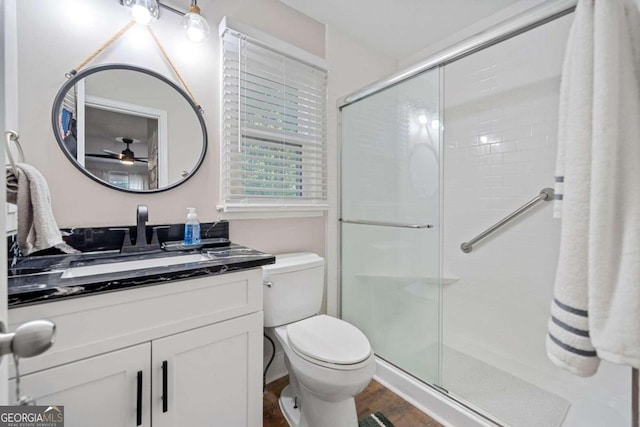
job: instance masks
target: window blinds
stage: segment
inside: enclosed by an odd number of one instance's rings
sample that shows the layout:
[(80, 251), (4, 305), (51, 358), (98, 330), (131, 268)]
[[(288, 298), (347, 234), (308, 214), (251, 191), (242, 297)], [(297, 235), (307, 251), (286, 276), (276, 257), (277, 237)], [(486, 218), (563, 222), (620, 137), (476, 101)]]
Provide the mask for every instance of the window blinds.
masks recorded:
[(225, 211), (237, 207), (295, 207), (321, 207), (327, 205), (326, 103), (327, 73), (325, 69), (305, 62), (236, 31), (227, 28), (222, 34), (222, 139), (223, 194)]

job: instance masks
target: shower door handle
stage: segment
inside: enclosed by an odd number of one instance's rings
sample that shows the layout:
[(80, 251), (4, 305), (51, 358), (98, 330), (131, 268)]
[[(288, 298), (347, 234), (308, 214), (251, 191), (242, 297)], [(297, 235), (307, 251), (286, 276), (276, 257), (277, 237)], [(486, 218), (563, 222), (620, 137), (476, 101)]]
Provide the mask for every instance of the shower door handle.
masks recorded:
[(373, 221), (361, 220), (350, 220), (340, 219), (340, 222), (344, 223), (364, 225), (380, 226), (391, 227), (404, 228), (419, 229), (430, 228), (434, 228), (435, 226), (431, 224), (408, 224), (396, 222)]

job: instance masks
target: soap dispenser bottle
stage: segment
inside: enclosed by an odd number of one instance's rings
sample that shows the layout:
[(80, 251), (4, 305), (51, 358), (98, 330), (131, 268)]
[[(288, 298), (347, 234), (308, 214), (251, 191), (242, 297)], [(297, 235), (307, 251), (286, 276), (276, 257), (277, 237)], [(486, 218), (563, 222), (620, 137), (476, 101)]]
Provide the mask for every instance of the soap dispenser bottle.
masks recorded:
[(196, 208), (190, 207), (186, 209), (188, 210), (187, 220), (185, 224), (184, 243), (186, 245), (196, 245), (201, 244), (200, 226), (195, 209)]

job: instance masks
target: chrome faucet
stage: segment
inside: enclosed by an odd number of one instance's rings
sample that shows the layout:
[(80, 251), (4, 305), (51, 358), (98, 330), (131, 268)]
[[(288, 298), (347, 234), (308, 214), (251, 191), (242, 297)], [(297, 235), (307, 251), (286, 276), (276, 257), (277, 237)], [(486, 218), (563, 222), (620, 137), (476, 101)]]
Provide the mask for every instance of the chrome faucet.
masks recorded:
[(145, 205), (137, 205), (137, 222), (136, 247), (145, 247), (148, 245), (146, 235), (146, 223), (148, 220), (148, 207)]

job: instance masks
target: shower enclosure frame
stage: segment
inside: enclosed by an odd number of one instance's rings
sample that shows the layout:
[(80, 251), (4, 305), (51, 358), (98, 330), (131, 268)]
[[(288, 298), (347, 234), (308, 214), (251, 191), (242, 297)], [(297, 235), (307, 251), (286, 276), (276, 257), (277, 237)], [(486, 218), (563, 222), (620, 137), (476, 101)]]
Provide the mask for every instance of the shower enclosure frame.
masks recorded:
[(440, 51), (430, 56), (418, 63), (385, 79), (373, 83), (355, 92), (338, 99), (337, 106), (340, 114), (342, 108), (404, 81), (417, 75), (435, 68), (446, 65), (479, 51), (538, 27), (575, 11), (577, 0), (549, 0), (541, 4), (504, 21), (493, 28), (484, 31)]
[[(405, 81), (422, 73), (439, 68), (440, 88), (439, 92), (440, 118), (440, 148), (444, 145), (445, 130), (443, 118), (444, 112), (444, 66), (477, 52), (562, 17), (575, 11), (577, 0), (550, 0), (515, 16), (490, 29), (479, 33), (432, 55), (415, 65), (339, 99), (337, 103), (338, 113), (338, 137), (337, 141), (338, 159), (337, 166), (338, 184), (337, 202), (338, 222), (342, 221), (342, 109), (347, 106)], [(495, 421), (449, 394), (437, 385), (424, 382), (407, 371), (407, 374), (432, 389), (454, 403), (470, 411), (484, 420), (495, 424)], [(638, 369), (632, 369), (632, 427), (640, 426), (639, 422)], [(343, 243), (341, 227), (338, 227), (338, 241), (337, 262), (339, 274), (339, 283), (337, 311), (342, 316), (342, 247)], [(443, 186), (443, 168), (440, 167), (439, 174), (440, 208), (442, 212), (444, 195)], [(439, 233), (440, 248), (443, 243), (442, 222)], [(442, 304), (440, 304), (438, 316), (442, 323)], [(439, 162), (442, 166), (442, 150), (440, 150)], [(442, 342), (442, 328), (439, 327), (440, 342)], [(442, 347), (438, 358), (442, 361)], [(440, 262), (440, 271), (442, 271), (442, 256)], [(442, 363), (439, 367), (441, 379)], [(406, 372), (401, 367), (396, 368)]]

